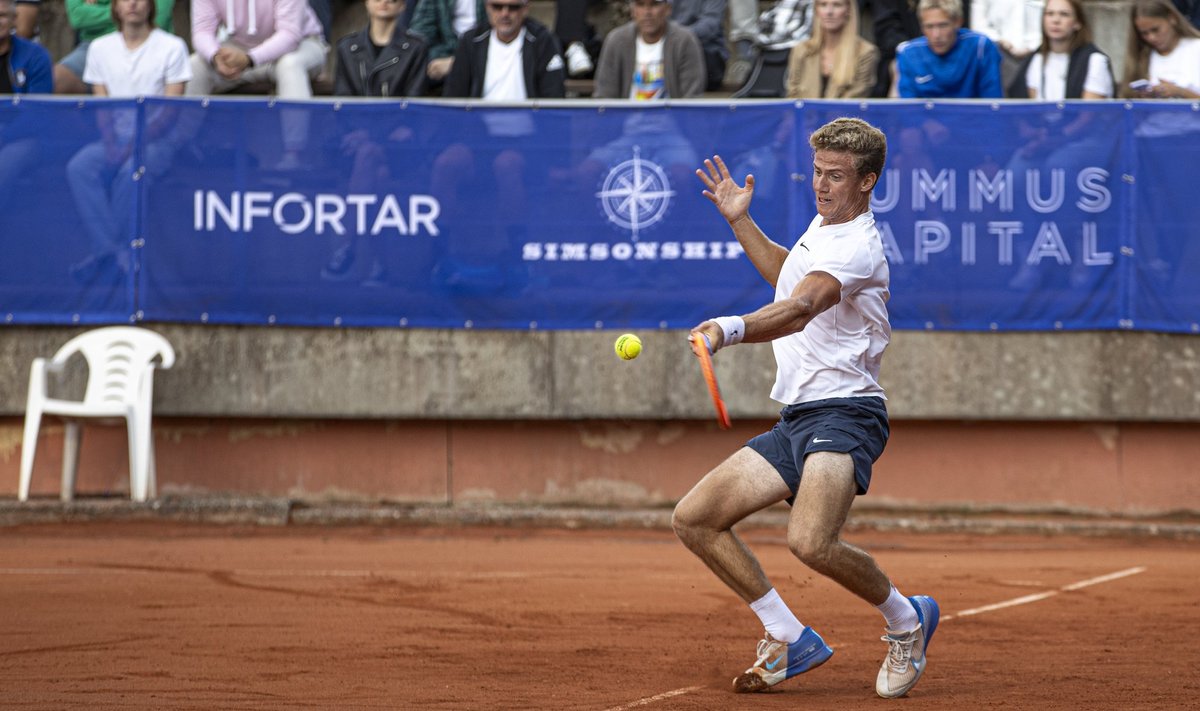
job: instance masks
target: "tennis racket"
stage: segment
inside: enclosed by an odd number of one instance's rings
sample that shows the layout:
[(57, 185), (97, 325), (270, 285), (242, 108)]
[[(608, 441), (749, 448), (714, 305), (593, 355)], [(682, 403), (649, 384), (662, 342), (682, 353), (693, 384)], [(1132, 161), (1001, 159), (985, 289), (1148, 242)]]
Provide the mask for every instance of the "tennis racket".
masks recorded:
[(702, 336), (698, 337), (692, 336), (690, 340), (693, 351), (699, 360), (701, 371), (708, 388), (716, 412), (718, 423), (722, 429), (731, 429), (731, 421), (719, 389), (714, 370), (711, 356)]

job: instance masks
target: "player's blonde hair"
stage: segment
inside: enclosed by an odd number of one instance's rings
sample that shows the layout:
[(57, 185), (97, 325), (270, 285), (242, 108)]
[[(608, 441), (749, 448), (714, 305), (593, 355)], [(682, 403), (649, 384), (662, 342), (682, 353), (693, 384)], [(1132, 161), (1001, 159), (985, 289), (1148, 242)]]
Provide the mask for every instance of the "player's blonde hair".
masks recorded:
[(873, 172), (877, 177), (881, 176), (887, 153), (887, 141), (885, 135), (877, 128), (860, 119), (844, 117), (833, 120), (812, 133), (808, 142), (814, 151), (832, 151), (850, 154), (853, 158), (854, 166), (860, 177)]

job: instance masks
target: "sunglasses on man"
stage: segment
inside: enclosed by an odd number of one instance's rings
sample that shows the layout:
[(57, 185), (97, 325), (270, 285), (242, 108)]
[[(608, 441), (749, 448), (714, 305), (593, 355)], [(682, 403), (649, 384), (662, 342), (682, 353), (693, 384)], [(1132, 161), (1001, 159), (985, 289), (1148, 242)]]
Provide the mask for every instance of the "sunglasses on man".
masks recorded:
[(519, 3), (498, 3), (490, 2), (486, 4), (488, 8), (495, 12), (500, 13), (507, 11), (509, 12), (516, 13), (523, 9), (527, 5)]

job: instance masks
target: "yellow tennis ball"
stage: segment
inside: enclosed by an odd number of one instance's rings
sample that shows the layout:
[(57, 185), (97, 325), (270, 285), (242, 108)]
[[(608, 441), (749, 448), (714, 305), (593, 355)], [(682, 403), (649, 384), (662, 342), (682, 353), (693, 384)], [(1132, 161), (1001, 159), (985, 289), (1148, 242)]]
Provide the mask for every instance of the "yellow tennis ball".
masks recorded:
[(624, 360), (631, 360), (638, 357), (642, 350), (642, 343), (639, 337), (633, 334), (622, 334), (615, 342), (615, 351), (618, 356)]

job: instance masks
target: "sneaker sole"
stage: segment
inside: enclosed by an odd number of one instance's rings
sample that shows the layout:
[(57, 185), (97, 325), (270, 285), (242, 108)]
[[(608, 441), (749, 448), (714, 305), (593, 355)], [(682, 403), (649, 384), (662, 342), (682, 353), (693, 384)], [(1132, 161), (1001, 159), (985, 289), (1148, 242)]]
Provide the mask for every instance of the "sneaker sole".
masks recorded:
[(802, 671), (789, 677), (781, 673), (776, 680), (770, 681), (758, 674), (751, 671), (744, 672), (733, 680), (733, 693), (759, 693), (767, 690), (785, 680), (816, 669), (831, 659), (834, 651), (830, 649), (829, 654), (819, 659)]

